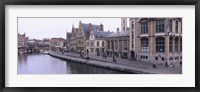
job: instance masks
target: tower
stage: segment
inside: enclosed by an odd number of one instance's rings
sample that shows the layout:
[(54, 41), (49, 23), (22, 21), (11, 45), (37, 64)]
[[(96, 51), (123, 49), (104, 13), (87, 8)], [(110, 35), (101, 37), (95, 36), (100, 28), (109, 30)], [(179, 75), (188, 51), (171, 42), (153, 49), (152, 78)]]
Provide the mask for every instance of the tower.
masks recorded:
[(135, 38), (136, 24), (136, 18), (130, 18), (129, 20), (130, 34), (129, 35), (130, 41), (129, 45), (130, 44), (129, 48), (130, 46), (129, 50), (130, 48), (130, 56), (131, 58), (135, 58), (135, 53), (136, 55), (135, 50)]
[(127, 29), (127, 18), (121, 18), (121, 31), (126, 31)]

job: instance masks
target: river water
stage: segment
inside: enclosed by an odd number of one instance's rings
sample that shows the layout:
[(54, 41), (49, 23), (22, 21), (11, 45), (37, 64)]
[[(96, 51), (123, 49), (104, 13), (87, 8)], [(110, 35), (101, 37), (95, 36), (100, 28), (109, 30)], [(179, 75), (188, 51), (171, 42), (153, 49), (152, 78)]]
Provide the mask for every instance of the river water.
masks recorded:
[(18, 74), (123, 74), (126, 72), (117, 71), (109, 69), (99, 67), (83, 64), (78, 63), (71, 61), (66, 61), (49, 56), (51, 55), (43, 54), (20, 54), (22, 55), (18, 55)]

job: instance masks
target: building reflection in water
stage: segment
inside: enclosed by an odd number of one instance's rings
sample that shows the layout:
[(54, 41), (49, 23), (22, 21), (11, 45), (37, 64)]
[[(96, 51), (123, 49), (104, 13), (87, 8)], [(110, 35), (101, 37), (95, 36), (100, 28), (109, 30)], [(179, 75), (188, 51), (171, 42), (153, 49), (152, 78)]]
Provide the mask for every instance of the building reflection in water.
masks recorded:
[(72, 62), (68, 61), (67, 63), (67, 67), (69, 67), (68, 70), (69, 73), (74, 74), (125, 74), (125, 72), (122, 72), (118, 71), (105, 68), (95, 66), (83, 64), (74, 62), (70, 61)]

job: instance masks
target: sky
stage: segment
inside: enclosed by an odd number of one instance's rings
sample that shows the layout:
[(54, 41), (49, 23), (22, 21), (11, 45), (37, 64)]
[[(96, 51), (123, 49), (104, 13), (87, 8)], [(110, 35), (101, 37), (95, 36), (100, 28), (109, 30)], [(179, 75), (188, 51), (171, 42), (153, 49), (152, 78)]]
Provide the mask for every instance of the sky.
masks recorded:
[(104, 31), (108, 31), (109, 30), (115, 32), (116, 32), (116, 29), (119, 28), (121, 29), (121, 18), (18, 18), (18, 33), (22, 34), (26, 33), (26, 36), (30, 38), (28, 39), (36, 39), (51, 38), (55, 37), (57, 38), (61, 37), (66, 39), (66, 32), (71, 32), (72, 26), (73, 24), (75, 28), (78, 28), (79, 22), (80, 21), (83, 23), (91, 23), (96, 25), (100, 25), (101, 22), (104, 26)]

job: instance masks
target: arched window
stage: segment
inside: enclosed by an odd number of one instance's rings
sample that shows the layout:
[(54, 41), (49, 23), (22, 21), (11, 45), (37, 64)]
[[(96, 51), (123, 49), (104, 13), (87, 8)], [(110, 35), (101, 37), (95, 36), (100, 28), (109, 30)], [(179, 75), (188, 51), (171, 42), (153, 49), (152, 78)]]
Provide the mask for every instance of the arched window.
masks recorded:
[(156, 23), (156, 31), (157, 33), (162, 32), (166, 31), (165, 30), (164, 31), (165, 27), (164, 19), (160, 20), (157, 20)]
[(176, 33), (178, 33), (178, 21), (176, 21)]
[(141, 34), (147, 34), (148, 32), (148, 22), (142, 22), (141, 25)]
[(172, 26), (173, 22), (172, 24), (172, 19), (170, 19), (169, 24), (169, 32), (172, 32), (172, 28), (173, 24)]
[(148, 38), (141, 38), (141, 51), (144, 52), (148, 52), (149, 51), (148, 42)]
[(178, 40), (179, 40), (177, 36), (175, 39), (175, 52), (178, 52)]
[(169, 39), (169, 52), (172, 52), (173, 42), (173, 38), (171, 36)]
[(97, 46), (99, 46), (99, 41), (97, 41)]
[(182, 52), (182, 38), (180, 38), (180, 52)]
[(157, 37), (156, 40), (156, 52), (165, 52), (165, 38), (163, 37)]
[(102, 43), (102, 46), (104, 46), (104, 40)]

